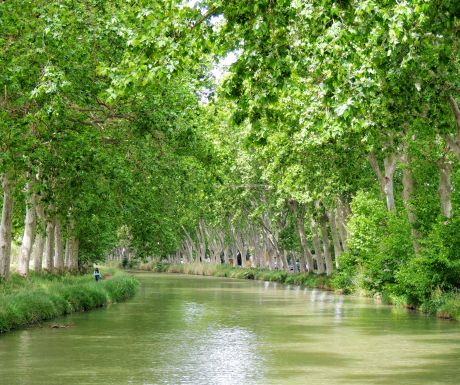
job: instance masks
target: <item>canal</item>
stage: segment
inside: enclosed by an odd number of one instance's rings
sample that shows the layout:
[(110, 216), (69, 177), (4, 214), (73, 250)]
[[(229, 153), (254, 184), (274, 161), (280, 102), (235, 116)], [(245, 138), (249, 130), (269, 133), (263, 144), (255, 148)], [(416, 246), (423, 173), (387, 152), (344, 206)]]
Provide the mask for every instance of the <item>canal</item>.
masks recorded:
[[(342, 296), (323, 291), (265, 282), (162, 274), (138, 273), (142, 285), (139, 294), (131, 301), (91, 312), (72, 315), (40, 326), (0, 335), (0, 385), (127, 384), (189, 385), (344, 384), (460, 384), (460, 328), (458, 323), (435, 319), (401, 309), (375, 304), (369, 299)], [(69, 326), (64, 328), (49, 328), (53, 322)]]

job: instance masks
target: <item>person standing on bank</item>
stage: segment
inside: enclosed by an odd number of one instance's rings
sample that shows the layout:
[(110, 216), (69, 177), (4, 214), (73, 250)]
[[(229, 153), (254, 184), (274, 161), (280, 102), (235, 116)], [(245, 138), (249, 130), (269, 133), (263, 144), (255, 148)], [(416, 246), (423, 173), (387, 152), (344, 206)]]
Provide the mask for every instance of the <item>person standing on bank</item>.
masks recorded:
[(95, 268), (95, 270), (93, 274), (96, 281), (96, 282), (100, 280), (101, 279), (101, 275), (98, 268)]

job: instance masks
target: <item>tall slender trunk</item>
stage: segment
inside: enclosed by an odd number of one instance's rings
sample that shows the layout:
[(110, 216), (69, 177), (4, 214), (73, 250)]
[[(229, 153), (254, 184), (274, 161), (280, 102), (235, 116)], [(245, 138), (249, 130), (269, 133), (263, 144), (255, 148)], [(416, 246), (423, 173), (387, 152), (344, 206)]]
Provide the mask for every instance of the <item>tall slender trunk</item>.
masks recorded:
[(26, 207), (26, 213), (24, 225), (24, 230), (18, 263), (18, 273), (23, 276), (27, 276), (29, 272), (29, 264), (33, 245), (34, 241), (36, 220), (36, 201), (37, 199), (35, 193), (32, 193), (30, 183), (27, 183), (26, 188), (26, 193), (28, 196)]
[(66, 265), (65, 263), (67, 270), (68, 270), (72, 272), (76, 271), (78, 268), (78, 257), (77, 242), (74, 236), (70, 235), (67, 239), (66, 244), (66, 252), (67, 256), (66, 261)]
[(452, 164), (448, 160), (443, 157), (442, 159), (437, 162), (439, 173), (439, 186), (438, 190), (440, 198), (441, 207), (441, 211), (442, 215), (446, 218), (452, 218), (452, 204), (451, 200), (452, 188), (451, 178)]
[(347, 251), (348, 232), (346, 226), (347, 217), (349, 213), (349, 210), (347, 210), (344, 200), (338, 197), (337, 201), (336, 222), (341, 243), (343, 250)]
[(263, 245), (264, 253), (263, 251), (266, 267), (268, 264), (269, 270), (273, 270), (275, 269), (275, 265), (274, 254), (270, 241), (267, 236), (268, 235), (264, 234), (264, 247)]
[(339, 236), (336, 225), (336, 215), (335, 210), (331, 210), (326, 212), (329, 224), (329, 226), (331, 230), (331, 234), (333, 242), (334, 250), (335, 264), (336, 268), (339, 268), (339, 258), (342, 252), (342, 248), (340, 242)]
[(324, 274), (325, 270), (325, 263), (323, 255), (321, 251), (321, 243), (318, 234), (318, 226), (314, 218), (311, 218), (311, 226), (312, 238), (315, 251), (315, 257), (317, 264), (317, 270), (318, 274)]
[(64, 265), (67, 270), (72, 272), (78, 270), (78, 258), (76, 255), (76, 241), (74, 231), (74, 225), (73, 221), (70, 221), (67, 227), (67, 236), (65, 250), (65, 258)]
[(196, 231), (198, 242), (198, 248), (199, 252), (197, 254), (197, 262), (204, 262), (206, 259), (206, 238), (204, 230), (204, 221), (200, 219), (198, 227)]
[(36, 208), (36, 214), (37, 220), (36, 227), (37, 227), (34, 245), (33, 250), (33, 267), (34, 271), (38, 272), (42, 270), (42, 261), (44, 250), (45, 244), (44, 227), (43, 229), (44, 221), (44, 213), (41, 204), (37, 201)]
[(396, 154), (393, 153), (388, 156), (384, 158), (384, 171), (383, 175), (374, 152), (371, 152), (368, 156), (369, 161), (378, 179), (380, 187), (382, 192), (385, 197), (387, 208), (390, 211), (396, 211), (394, 196), (394, 173), (396, 169), (396, 161), (397, 159)]
[(301, 245), (300, 264), (300, 271), (304, 273), (307, 269), (309, 272), (313, 272), (314, 270), (313, 256), (305, 233), (305, 226), (303, 213), (299, 212), (298, 202), (292, 199), (289, 203), (295, 217), (297, 230), (298, 231)]
[(330, 252), (330, 244), (328, 231), (327, 226), (327, 221), (325, 216), (321, 217), (320, 226), (322, 236), (323, 246), (323, 254), (325, 262), (326, 268), (326, 274), (330, 276), (333, 272), (333, 264)]
[(229, 256), (229, 247), (227, 246), (225, 246), (223, 253), (224, 251), (224, 262), (225, 264), (229, 264), (230, 263)]
[(450, 95), (449, 95), (448, 99), (451, 106), (452, 112), (453, 112), (457, 128), (457, 132), (453, 136), (449, 134), (444, 135), (444, 138), (452, 152), (454, 153), (458, 160), (460, 160), (460, 109), (456, 100)]
[(415, 254), (418, 254), (420, 250), (420, 247), (418, 242), (420, 235), (415, 228), (416, 218), (416, 214), (415, 209), (411, 201), (413, 194), (414, 188), (414, 184), (411, 170), (410, 169), (410, 159), (406, 148), (404, 152), (401, 156), (401, 161), (403, 165), (403, 176), (402, 180), (403, 184), (403, 201), (407, 214), (408, 221), (411, 227), (411, 234), (413, 247)]
[(233, 227), (233, 233), (235, 242), (240, 254), (242, 263), (242, 266), (245, 266), (248, 252), (247, 245), (240, 232), (238, 231)]
[(64, 265), (66, 270), (70, 270), (69, 267), (70, 255), (72, 251), (72, 247), (73, 247), (71, 238), (68, 236), (65, 241), (64, 261)]
[(296, 273), (298, 272), (297, 263), (296, 253), (295, 252), (293, 253), (292, 254), (291, 260), (293, 264), (293, 272)]
[(237, 256), (238, 252), (238, 249), (234, 240), (233, 238), (230, 244), (230, 256), (232, 260), (232, 265), (235, 267), (239, 266), (238, 265), (238, 260)]
[(64, 247), (62, 233), (61, 224), (59, 219), (56, 219), (55, 223), (54, 232), (55, 230), (54, 239), (55, 243), (54, 252), (54, 267), (57, 271), (62, 272), (64, 269)]
[(45, 269), (50, 272), (52, 272), (54, 268), (54, 251), (55, 243), (54, 239), (55, 233), (55, 224), (54, 220), (49, 220), (46, 225), (46, 239), (44, 256), (45, 258)]
[(78, 265), (79, 258), (80, 244), (80, 240), (76, 238), (74, 238), (73, 245), (72, 264), (72, 270), (73, 270), (77, 271), (79, 268), (79, 263)]
[(40, 232), (39, 231), (36, 235), (33, 250), (33, 270), (39, 273), (42, 269), (42, 260), (45, 244), (45, 239), (44, 235)]
[(13, 202), (13, 192), (12, 183), (6, 174), (2, 175), (3, 199), (3, 204), (1, 221), (0, 226), (0, 278), (8, 278), (10, 271), (11, 250), (12, 234), (12, 224)]
[(287, 250), (283, 250), (281, 254), (281, 258), (282, 266), (283, 270), (288, 271), (289, 271), (289, 264), (287, 258), (287, 254), (288, 254)]

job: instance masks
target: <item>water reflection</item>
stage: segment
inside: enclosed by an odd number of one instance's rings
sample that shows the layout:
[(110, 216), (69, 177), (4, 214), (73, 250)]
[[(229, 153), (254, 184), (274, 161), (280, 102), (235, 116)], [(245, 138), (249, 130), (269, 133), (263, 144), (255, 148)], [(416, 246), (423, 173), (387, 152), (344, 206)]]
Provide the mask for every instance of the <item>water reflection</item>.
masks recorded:
[(107, 384), (116, 385), (234, 385), (374, 384), (381, 385), (406, 384), (428, 385), (439, 384), (459, 384), (460, 325), (434, 319), (385, 306), (376, 305), (370, 300), (340, 296), (324, 291), (269, 283), (208, 278), (159, 275), (142, 275), (142, 291), (134, 300), (102, 310), (74, 315), (60, 322), (74, 325), (66, 329), (34, 328), (0, 336), (0, 385), (17, 385)]
[[(262, 373), (263, 366), (258, 354), (257, 338), (255, 334), (243, 328), (217, 328), (211, 327), (201, 333), (197, 334), (191, 339), (184, 336), (186, 340), (172, 348), (166, 355), (177, 358), (162, 368), (162, 378), (157, 384), (171, 385), (206, 384), (226, 385), (255, 384)], [(153, 366), (152, 371), (156, 371), (159, 369)]]

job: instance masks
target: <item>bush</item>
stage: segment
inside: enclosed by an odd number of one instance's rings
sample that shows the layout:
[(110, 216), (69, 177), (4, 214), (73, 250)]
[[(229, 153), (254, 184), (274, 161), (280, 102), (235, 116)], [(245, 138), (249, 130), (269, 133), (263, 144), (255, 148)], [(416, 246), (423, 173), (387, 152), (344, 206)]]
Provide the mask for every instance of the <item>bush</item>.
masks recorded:
[(406, 264), (413, 257), (413, 250), (411, 236), (411, 229), (404, 212), (397, 214), (387, 211), (381, 199), (369, 193), (359, 192), (352, 202), (352, 209), (353, 213), (348, 223), (349, 235), (349, 250), (340, 257), (339, 262), (340, 267), (333, 281), (334, 287), (349, 292), (359, 289), (363, 289), (371, 293), (383, 293), (396, 283), (396, 275), (400, 268)]
[(139, 282), (133, 277), (128, 275), (122, 274), (124, 275), (120, 275), (116, 276), (109, 280), (101, 282), (103, 287), (107, 293), (112, 303), (113, 302), (119, 302), (127, 299), (135, 295), (139, 285)]
[(395, 288), (396, 293), (407, 297), (409, 303), (417, 306), (432, 301), (437, 292), (446, 293), (460, 289), (460, 255), (458, 251), (460, 248), (460, 240), (458, 236), (460, 229), (460, 219), (453, 219), (449, 221), (440, 220), (433, 228), (426, 241), (420, 255), (412, 259), (407, 265), (402, 267), (400, 271), (397, 275), (397, 284)]
[(152, 271), (157, 272), (166, 272), (168, 269), (170, 265), (169, 263), (159, 262), (158, 262), (153, 266)]

